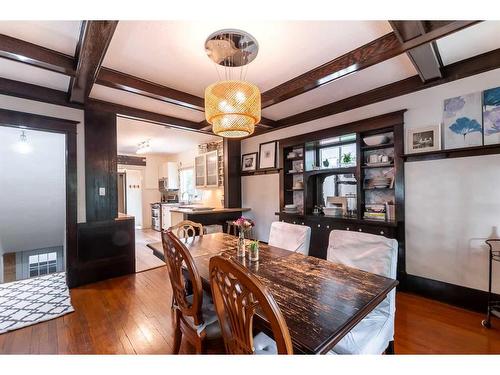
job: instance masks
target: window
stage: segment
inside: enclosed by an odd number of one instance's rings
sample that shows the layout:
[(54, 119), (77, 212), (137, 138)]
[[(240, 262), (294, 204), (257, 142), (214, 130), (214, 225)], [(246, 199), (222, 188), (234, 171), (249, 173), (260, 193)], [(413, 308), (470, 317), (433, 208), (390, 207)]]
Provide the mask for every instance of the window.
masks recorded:
[(51, 252), (49, 253), (43, 253), (35, 255), (31, 255), (28, 257), (29, 277), (35, 277), (49, 274), (57, 271), (57, 252)]
[(188, 199), (189, 194), (189, 201), (197, 200), (199, 194), (195, 187), (194, 178), (194, 168), (187, 168), (179, 170), (180, 184), (180, 200), (184, 200)]

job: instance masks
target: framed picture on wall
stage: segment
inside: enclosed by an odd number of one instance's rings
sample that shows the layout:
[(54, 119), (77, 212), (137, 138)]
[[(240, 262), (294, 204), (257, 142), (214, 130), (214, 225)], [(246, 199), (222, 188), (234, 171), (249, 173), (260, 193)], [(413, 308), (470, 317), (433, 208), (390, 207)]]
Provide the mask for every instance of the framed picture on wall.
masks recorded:
[(274, 141), (263, 143), (259, 145), (259, 156), (260, 154), (259, 163), (259, 169), (269, 169), (276, 168), (277, 164), (277, 143), (278, 142)]
[(440, 125), (436, 125), (420, 128), (408, 129), (406, 133), (406, 137), (407, 153), (416, 153), (423, 152), (436, 151), (441, 149), (441, 144)]
[(481, 93), (478, 92), (447, 99), (444, 101), (443, 116), (443, 133), (444, 149), (452, 149), (479, 146), (483, 145), (483, 134), (481, 102)]
[(242, 155), (242, 160), (241, 171), (246, 172), (248, 172), (255, 171), (257, 167), (258, 153), (254, 152), (255, 153), (251, 153)]
[(483, 105), (484, 145), (500, 144), (500, 87), (499, 87), (483, 91)]

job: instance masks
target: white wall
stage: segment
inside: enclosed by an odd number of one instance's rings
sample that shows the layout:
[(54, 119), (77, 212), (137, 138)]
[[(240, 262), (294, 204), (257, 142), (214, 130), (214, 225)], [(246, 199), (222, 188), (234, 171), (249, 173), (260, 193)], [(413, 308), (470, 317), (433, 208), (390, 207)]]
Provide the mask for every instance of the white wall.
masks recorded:
[(21, 133), (21, 129), (2, 126), (0, 130), (0, 164), (1, 168), (0, 181), (0, 254), (52, 247), (59, 247), (65, 245), (66, 209), (65, 154), (65, 138), (64, 134), (26, 130), (27, 142), (32, 151), (26, 153), (20, 153), (18, 149)]
[(48, 116), (71, 120), (79, 122), (77, 126), (77, 214), (77, 222), (85, 222), (86, 218), (85, 207), (85, 163), (84, 130), (84, 112), (81, 110), (28, 100), (4, 95), (0, 95), (0, 108)]
[[(411, 274), (483, 290), (487, 290), (487, 260), (486, 247), (481, 243), (492, 233), (492, 228), (500, 226), (500, 195), (492, 193), (491, 189), (500, 183), (500, 155), (494, 156), (406, 163), (405, 168), (406, 210), (406, 236), (407, 272)], [(302, 124), (247, 139), (242, 142), (242, 154), (257, 151), (260, 143), (310, 132), (406, 108), (405, 119), (405, 129), (423, 127), (441, 122), (443, 100), (450, 97), (500, 86), (500, 69), (492, 71), (439, 86)], [(252, 207), (252, 214), (257, 222), (256, 232), (261, 240), (268, 240), (268, 226), (276, 217), (271, 214), (279, 204), (279, 195), (275, 187), (279, 182), (279, 176), (275, 174), (267, 176), (251, 176), (242, 178), (243, 207)], [(496, 292), (500, 292), (500, 271), (496, 276)], [(254, 188), (266, 186), (266, 193)]]

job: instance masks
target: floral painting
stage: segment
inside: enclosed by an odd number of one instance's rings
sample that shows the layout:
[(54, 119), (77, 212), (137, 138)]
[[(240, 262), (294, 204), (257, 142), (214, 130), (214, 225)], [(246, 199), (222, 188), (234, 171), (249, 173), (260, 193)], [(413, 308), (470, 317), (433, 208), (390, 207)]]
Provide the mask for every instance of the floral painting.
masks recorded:
[(477, 92), (444, 100), (443, 122), (444, 148), (449, 149), (478, 146), (483, 144), (482, 112), (481, 107), (481, 93)]
[(496, 88), (490, 89), (483, 92), (483, 108), (484, 130), (484, 145), (496, 144), (500, 144), (500, 87)]

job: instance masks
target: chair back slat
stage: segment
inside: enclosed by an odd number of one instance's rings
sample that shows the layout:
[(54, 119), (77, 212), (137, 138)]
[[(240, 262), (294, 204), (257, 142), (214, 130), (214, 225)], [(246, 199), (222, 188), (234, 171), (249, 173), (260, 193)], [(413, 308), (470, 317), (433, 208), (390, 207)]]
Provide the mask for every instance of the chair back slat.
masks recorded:
[(189, 220), (184, 220), (168, 229), (176, 233), (177, 237), (182, 239), (184, 238), (188, 239), (193, 238), (198, 235), (203, 237), (203, 225)]
[[(201, 309), (203, 301), (202, 286), (201, 278), (194, 264), (193, 259), (189, 251), (185, 246), (173, 233), (170, 229), (162, 233), (162, 241), (165, 259), (173, 292), (175, 307), (179, 309), (184, 317), (191, 317), (195, 325), (203, 323)], [(192, 286), (192, 294), (188, 299), (187, 286), (184, 269), (186, 271)]]
[(293, 349), (287, 325), (276, 302), (267, 289), (258, 279), (239, 264), (226, 257), (220, 256), (211, 257), (209, 265), (210, 281), (214, 303), (221, 326), (223, 339), (228, 353), (233, 354), (252, 354), (256, 352), (253, 343), (253, 322), (254, 316), (258, 308), (263, 313), (270, 324), (279, 354), (293, 354)]

